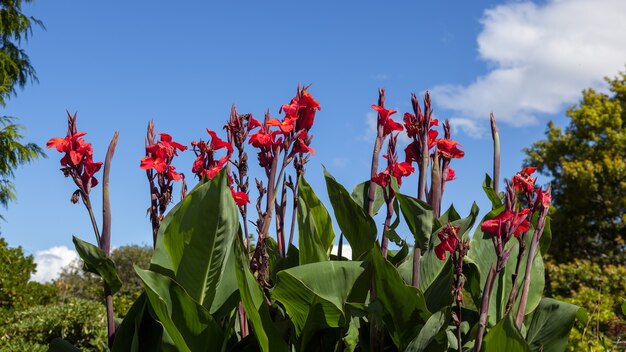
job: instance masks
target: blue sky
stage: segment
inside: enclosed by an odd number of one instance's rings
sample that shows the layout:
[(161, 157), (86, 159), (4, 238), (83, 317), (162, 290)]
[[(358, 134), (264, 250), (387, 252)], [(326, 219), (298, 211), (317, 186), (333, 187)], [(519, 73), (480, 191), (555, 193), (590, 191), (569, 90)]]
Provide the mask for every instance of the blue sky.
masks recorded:
[[(623, 1), (556, 0), (537, 2), (437, 2), (321, 1), (302, 4), (284, 1), (264, 2), (186, 2), (175, 7), (172, 2), (124, 1), (92, 2), (81, 1), (35, 2), (24, 10), (43, 21), (47, 30), (36, 29), (26, 48), (41, 82), (29, 85), (9, 101), (2, 114), (16, 116), (27, 128), (25, 140), (44, 145), (48, 138), (65, 135), (65, 110), (78, 111), (78, 127), (94, 147), (95, 158), (101, 160), (114, 130), (120, 130), (120, 139), (112, 168), (113, 245), (151, 243), (150, 223), (145, 215), (149, 198), (145, 174), (138, 166), (144, 151), (145, 126), (153, 118), (158, 131), (170, 133), (181, 144), (207, 137), (204, 128), (221, 129), (232, 105), (259, 118), (267, 108), (276, 117), (280, 105), (289, 101), (298, 83), (313, 84), (309, 91), (322, 103), (312, 132), (316, 151), (306, 176), (322, 198), (325, 193), (321, 162), (348, 188), (367, 179), (373, 141), (371, 104), (376, 103), (378, 87), (387, 88), (387, 106), (400, 110), (399, 116), (410, 109), (410, 93), (432, 91), (436, 117), (452, 119), (453, 137), (462, 143), (467, 157), (453, 163), (458, 179), (447, 186), (444, 200), (466, 213), (474, 199), (486, 210), (487, 206), (480, 186), (485, 173), (491, 171), (491, 144), (488, 132), (488, 113), (493, 110), (500, 122), (503, 151), (502, 176), (509, 177), (522, 166), (522, 148), (543, 137), (547, 120), (565, 125), (564, 109), (577, 102), (582, 89), (589, 87), (603, 88), (602, 77), (615, 75), (626, 64), (626, 9)], [(60, 155), (51, 149), (46, 158), (16, 171), (17, 201), (2, 211), (7, 221), (1, 224), (2, 237), (40, 258), (42, 276), (72, 256), (71, 234), (93, 241), (85, 208), (69, 204), (74, 185), (58, 171)], [(191, 176), (192, 152), (174, 161), (177, 168)], [(415, 193), (414, 180), (402, 186), (407, 194)], [(91, 195), (98, 201), (100, 186)]]

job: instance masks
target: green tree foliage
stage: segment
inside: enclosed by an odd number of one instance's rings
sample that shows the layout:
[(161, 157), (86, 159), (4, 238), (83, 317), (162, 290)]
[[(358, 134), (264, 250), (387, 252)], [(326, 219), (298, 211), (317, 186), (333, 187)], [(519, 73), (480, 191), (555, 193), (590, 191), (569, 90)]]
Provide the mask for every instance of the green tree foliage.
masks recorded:
[[(1, 0), (0, 5), (0, 106), (5, 106), (7, 98), (16, 93), (16, 87), (23, 88), (28, 81), (37, 81), (35, 72), (26, 53), (19, 47), (22, 41), (27, 40), (32, 33), (33, 25), (43, 26), (40, 20), (22, 14), (22, 4), (33, 0)], [(15, 199), (15, 190), (12, 181), (15, 168), (20, 165), (36, 159), (44, 155), (42, 151), (37, 145), (31, 143), (21, 144), (23, 126), (14, 123), (14, 118), (0, 115), (0, 205), (7, 206), (8, 202)]]
[(626, 348), (626, 316), (621, 308), (626, 300), (626, 267), (622, 265), (615, 265), (611, 264), (603, 265), (586, 260), (575, 260), (570, 263), (546, 265), (547, 277), (546, 294), (587, 309), (587, 321), (578, 321), (570, 336), (569, 351), (604, 351), (621, 350)]
[(610, 95), (590, 89), (584, 90), (581, 102), (567, 111), (570, 122), (564, 130), (555, 126), (553, 122), (549, 122), (545, 139), (534, 143), (530, 148), (524, 149), (527, 155), (526, 164), (537, 166), (540, 172), (552, 178), (553, 196), (554, 204), (557, 210), (553, 215), (552, 223), (553, 247), (559, 249), (551, 252), (556, 262), (565, 262), (578, 258), (604, 262), (625, 263), (626, 217), (626, 73), (621, 73), (617, 78), (608, 79)]
[[(149, 267), (150, 261), (152, 254), (152, 248), (145, 246), (130, 245), (121, 247), (114, 249), (111, 253), (111, 258), (115, 262), (117, 272), (123, 284), (121, 289), (114, 297), (114, 304), (116, 315), (123, 317), (133, 303), (143, 291), (142, 284), (134, 269), (134, 265), (145, 269)], [(59, 294), (63, 298), (73, 297), (101, 302), (105, 299), (101, 288), (100, 277), (84, 271), (80, 260), (77, 260), (61, 270), (60, 276), (54, 283), (59, 290)]]
[(31, 64), (28, 56), (20, 46), (22, 40), (28, 40), (32, 32), (33, 25), (43, 26), (42, 22), (32, 17), (26, 16), (22, 11), (22, 4), (32, 2), (32, 0), (2, 0), (0, 3), (0, 105), (4, 106), (8, 97), (15, 93), (16, 86), (23, 88), (29, 80), (37, 80), (35, 71)]
[(6, 311), (10, 310), (23, 309), (31, 306), (50, 303), (55, 299), (56, 291), (53, 286), (46, 284), (41, 284), (34, 282), (29, 282), (31, 275), (35, 272), (36, 266), (32, 256), (25, 256), (21, 248), (22, 247), (10, 248), (5, 240), (0, 237), (0, 310)]

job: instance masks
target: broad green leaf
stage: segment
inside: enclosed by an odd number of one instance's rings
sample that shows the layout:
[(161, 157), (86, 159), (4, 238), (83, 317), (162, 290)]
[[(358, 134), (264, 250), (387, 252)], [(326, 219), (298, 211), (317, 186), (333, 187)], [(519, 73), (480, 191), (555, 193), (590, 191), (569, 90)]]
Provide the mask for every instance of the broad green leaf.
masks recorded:
[(324, 171), (328, 193), (338, 225), (352, 249), (352, 257), (356, 259), (360, 258), (363, 254), (368, 252), (374, 245), (376, 241), (377, 231), (375, 222), (367, 213), (362, 204), (355, 203), (355, 198), (350, 197), (346, 189), (340, 184), (325, 170)]
[(217, 285), (224, 275), (225, 260), (232, 246), (234, 238), (239, 235), (239, 225), (238, 212), (228, 185), (227, 175), (223, 170), (217, 177), (198, 186), (191, 192), (166, 216), (159, 230), (157, 245), (152, 262), (151, 270), (163, 273), (175, 278), (191, 297), (207, 308), (211, 308)]
[(240, 300), (237, 280), (236, 275), (233, 275), (236, 269), (234, 245), (232, 245), (225, 261), (224, 270), (224, 274), (221, 279), (217, 284), (214, 298), (209, 310), (213, 317), (218, 321), (230, 314), (233, 309), (236, 308)]
[(117, 273), (114, 262), (99, 248), (74, 236), (73, 235), (73, 240), (76, 249), (79, 255), (85, 264), (84, 269), (89, 272), (93, 273), (103, 278), (111, 290), (112, 294), (115, 294), (121, 288), (122, 283)]
[(555, 352), (565, 351), (568, 345), (568, 340), (570, 332), (574, 324), (579, 307), (571, 304), (548, 298), (543, 298), (531, 316), (526, 317), (526, 325), (528, 328), (526, 336), (526, 340), (532, 351)]
[(151, 306), (164, 328), (180, 351), (210, 351), (215, 343), (221, 345), (223, 338), (221, 330), (207, 309), (194, 300), (177, 282), (167, 276), (148, 270), (143, 270), (135, 265), (135, 270), (143, 282), (147, 296)]
[(50, 343), (49, 347), (48, 352), (81, 352), (83, 351), (73, 345), (69, 342), (63, 339), (59, 338), (54, 338)]
[[(357, 261), (328, 261), (299, 266), (281, 271), (277, 276), (277, 281), (271, 297), (283, 304), (289, 315), (295, 327), (298, 336), (312, 333), (320, 329), (338, 327), (346, 325), (345, 304), (352, 290), (355, 283), (365, 270), (365, 264)], [(315, 319), (310, 318), (315, 314)]]
[(502, 205), (502, 200), (501, 195), (496, 194), (495, 190), (494, 189), (493, 181), (490, 176), (487, 174), (485, 176), (485, 180), (483, 183), (483, 189), (489, 200), (491, 201), (492, 205), (492, 209), (496, 209)]
[(429, 346), (437, 334), (439, 333), (446, 323), (449, 310), (441, 310), (433, 314), (426, 322), (415, 339), (407, 346), (405, 352), (415, 352), (432, 351)]
[(452, 260), (448, 258), (439, 274), (432, 283), (425, 291), (424, 295), (429, 311), (439, 311), (452, 304), (454, 299), (452, 295), (452, 286), (454, 279), (454, 268), (452, 264)]
[(400, 193), (396, 191), (396, 197), (399, 201), (400, 209), (409, 228), (414, 237), (415, 242), (423, 252), (428, 250), (431, 239), (431, 235), (433, 227), (433, 212), (431, 207), (427, 204), (417, 199)]
[(359, 344), (359, 334), (360, 320), (356, 317), (352, 317), (349, 325), (348, 330), (344, 337), (342, 337), (343, 341), (345, 345), (344, 351), (349, 352), (354, 352)]
[(420, 290), (404, 283), (399, 273), (393, 265), (383, 258), (379, 248), (374, 247), (370, 252), (370, 256), (374, 267), (373, 276), (373, 280), (376, 290), (376, 294), (375, 301), (371, 303), (379, 302), (383, 310), (383, 320), (388, 332), (394, 343), (400, 350), (404, 350), (418, 334), (421, 328), (430, 317), (431, 315), (426, 306), (424, 296)]
[(152, 317), (148, 310), (148, 301), (145, 291), (139, 297), (133, 304), (127, 313), (120, 325), (116, 328), (116, 332), (112, 352), (130, 352), (153, 351), (162, 350), (164, 346), (162, 346), (163, 326)]
[[(357, 185), (353, 190), (351, 194), (351, 198), (363, 209), (366, 214), (368, 213), (369, 190), (371, 181), (368, 180)], [(382, 188), (377, 184), (374, 183), (375, 189), (375, 194), (373, 210), (373, 214), (376, 215), (384, 203), (384, 200)]]
[(326, 209), (304, 177), (301, 177), (299, 182), (298, 201), (297, 215), (299, 238), (298, 237), (300, 265), (323, 261), (327, 261), (332, 248), (335, 236), (333, 230), (331, 217)]
[(287, 352), (289, 349), (285, 341), (281, 338), (273, 325), (265, 299), (263, 291), (249, 269), (247, 255), (245, 254), (241, 240), (237, 239), (235, 243), (236, 269), (235, 271), (241, 298), (247, 317), (250, 323), (260, 349), (264, 352)]
[(531, 350), (519, 331), (510, 315), (507, 315), (485, 335), (482, 352), (530, 352)]
[(433, 231), (437, 230), (449, 222), (452, 222), (461, 219), (461, 217), (456, 210), (453, 204), (452, 203), (446, 212), (442, 214), (439, 218), (434, 220)]
[[(512, 276), (515, 270), (519, 248), (518, 239), (512, 238), (507, 244), (505, 248), (507, 250), (512, 248), (512, 252), (504, 269), (495, 279), (489, 307), (489, 324), (494, 325), (504, 317), (509, 294), (512, 288)], [(490, 235), (484, 234), (478, 226), (471, 240), (468, 255), (469, 260), (476, 264), (480, 278), (481, 293), (472, 295), (476, 305), (480, 306), (480, 300), (490, 266), (496, 263), (496, 255)], [(530, 287), (525, 314), (531, 313), (537, 306), (542, 296), (545, 283), (544, 268), (541, 252), (538, 248), (533, 259)], [(526, 236), (526, 250), (521, 263), (517, 281), (518, 287), (522, 284), (525, 273), (528, 252), (534, 229), (532, 225)], [(505, 207), (501, 207), (487, 214), (483, 220), (490, 219), (503, 211)], [(512, 311), (516, 313), (521, 289), (519, 289), (515, 304)], [(470, 277), (468, 272), (469, 280), (475, 279)]]

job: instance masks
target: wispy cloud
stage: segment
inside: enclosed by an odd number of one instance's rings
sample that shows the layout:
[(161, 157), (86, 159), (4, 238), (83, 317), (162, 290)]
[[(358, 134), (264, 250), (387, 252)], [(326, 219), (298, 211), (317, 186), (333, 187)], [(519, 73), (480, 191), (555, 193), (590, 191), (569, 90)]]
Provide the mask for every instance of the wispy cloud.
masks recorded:
[(65, 246), (57, 246), (48, 249), (36, 252), (34, 258), (36, 265), (36, 273), (31, 278), (32, 281), (41, 282), (49, 282), (59, 277), (62, 268), (78, 258), (77, 252)]
[(522, 126), (537, 123), (538, 115), (558, 113), (564, 106), (577, 102), (582, 90), (588, 87), (600, 88), (604, 87), (603, 77), (615, 75), (625, 67), (626, 57), (626, 1), (620, 0), (549, 0), (541, 5), (530, 2), (516, 2), (498, 6), (485, 11), (481, 21), (483, 28), (477, 39), (480, 59), (487, 63), (490, 71), (467, 86), (447, 84), (436, 87), (431, 92), (436, 103), (444, 108), (456, 111), (455, 115), (464, 117), (459, 127), (470, 134), (475, 131), (470, 119), (488, 119), (492, 110), (498, 119), (513, 126)]

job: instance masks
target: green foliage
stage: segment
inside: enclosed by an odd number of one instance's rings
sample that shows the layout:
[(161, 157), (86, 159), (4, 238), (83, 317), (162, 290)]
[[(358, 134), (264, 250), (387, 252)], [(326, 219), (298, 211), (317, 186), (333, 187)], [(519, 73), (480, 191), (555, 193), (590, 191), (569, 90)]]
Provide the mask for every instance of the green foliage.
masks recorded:
[(4, 316), (4, 322), (0, 326), (0, 351), (47, 351), (47, 345), (55, 338), (60, 337), (85, 351), (106, 351), (106, 320), (104, 306), (96, 302), (79, 299), (71, 299), (65, 302), (44, 306), (36, 306), (20, 311), (16, 311)]
[(527, 157), (524, 164), (537, 166), (540, 172), (552, 178), (553, 203), (557, 210), (553, 217), (552, 228), (554, 245), (560, 250), (550, 253), (557, 262), (566, 262), (577, 258), (595, 261), (626, 263), (626, 256), (624, 252), (626, 237), (626, 73), (621, 73), (617, 78), (608, 79), (610, 95), (589, 89), (585, 90), (580, 103), (567, 111), (567, 115), (570, 119), (568, 126), (564, 130), (555, 126), (553, 122), (549, 122), (545, 139), (537, 142), (525, 150)]
[(84, 269), (88, 272), (95, 274), (101, 277), (111, 290), (114, 295), (121, 287), (122, 283), (117, 274), (114, 263), (101, 249), (87, 242), (81, 240), (74, 236), (73, 241), (77, 251), (84, 264)]
[(28, 80), (37, 80), (35, 71), (30, 63), (29, 58), (23, 50), (19, 48), (22, 40), (27, 41), (32, 33), (32, 29), (33, 25), (43, 26), (42, 22), (32, 17), (26, 16), (22, 11), (22, 4), (32, 2), (32, 0), (10, 0), (0, 2), (0, 105), (4, 106), (8, 97), (12, 94), (15, 94), (15, 86), (24, 87)]
[(14, 170), (21, 165), (36, 160), (41, 156), (45, 156), (42, 150), (35, 144), (31, 143), (21, 144), (23, 126), (13, 123), (15, 119), (7, 116), (0, 116), (0, 124), (1, 128), (0, 133), (0, 205), (7, 207), (9, 202), (15, 200), (15, 188), (11, 181), (14, 177)]
[(12, 248), (8, 247), (8, 243), (2, 238), (0, 238), (0, 310), (23, 309), (34, 305), (51, 303), (55, 298), (56, 294), (54, 287), (49, 284), (42, 284), (29, 281), (31, 276), (36, 271), (36, 265), (32, 256), (25, 256), (21, 247)]
[[(122, 283), (120, 290), (113, 296), (114, 310), (117, 317), (124, 317), (135, 300), (137, 300), (143, 291), (142, 283), (135, 271), (133, 267), (135, 265), (144, 269), (148, 269), (152, 252), (152, 248), (145, 246), (130, 245), (116, 248), (112, 250), (110, 258), (115, 264), (117, 273)], [(85, 272), (82, 268), (82, 261), (78, 260), (63, 268), (59, 277), (54, 283), (62, 299), (73, 297), (103, 302), (104, 296), (100, 277), (88, 272)]]
[(548, 281), (547, 290), (547, 295), (584, 308), (589, 313), (587, 322), (577, 321), (570, 337), (569, 351), (591, 350), (596, 351), (618, 350), (623, 347), (626, 340), (626, 314), (621, 310), (626, 298), (626, 267), (622, 265), (603, 265), (587, 260), (576, 260), (570, 263), (556, 264), (548, 262), (546, 268)]

